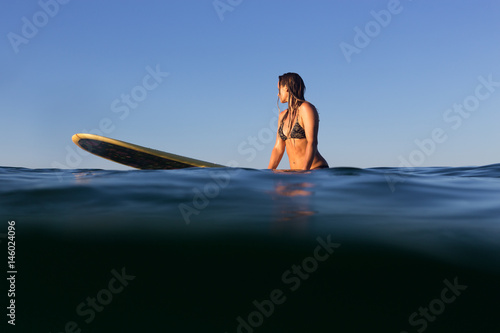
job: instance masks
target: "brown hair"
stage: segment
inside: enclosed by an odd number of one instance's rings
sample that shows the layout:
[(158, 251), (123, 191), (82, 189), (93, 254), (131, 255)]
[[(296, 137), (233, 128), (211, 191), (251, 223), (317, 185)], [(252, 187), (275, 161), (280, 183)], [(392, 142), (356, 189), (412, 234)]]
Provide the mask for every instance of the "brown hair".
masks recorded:
[[(288, 107), (287, 112), (283, 118), (280, 125), (281, 127), (284, 123), (284, 121), (290, 114), (290, 122), (289, 126), (288, 137), (290, 137), (291, 132), (294, 125), (294, 120), (298, 115), (298, 110), (301, 104), (305, 102), (304, 97), (305, 92), (306, 88), (304, 83), (302, 79), (298, 74), (294, 73), (285, 73), (279, 77), (279, 87), (287, 87), (289, 92), (288, 99)], [(279, 109), (279, 97), (278, 99), (278, 111)]]

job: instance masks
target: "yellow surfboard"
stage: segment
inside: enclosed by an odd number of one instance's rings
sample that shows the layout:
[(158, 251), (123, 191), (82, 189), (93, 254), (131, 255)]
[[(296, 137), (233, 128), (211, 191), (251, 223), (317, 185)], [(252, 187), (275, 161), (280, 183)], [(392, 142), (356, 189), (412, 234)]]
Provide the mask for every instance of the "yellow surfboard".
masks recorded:
[(81, 148), (97, 156), (122, 164), (139, 169), (177, 169), (193, 167), (226, 167), (221, 165), (194, 159), (161, 151), (144, 147), (137, 145), (97, 135), (91, 134), (78, 133), (72, 136), (73, 142)]

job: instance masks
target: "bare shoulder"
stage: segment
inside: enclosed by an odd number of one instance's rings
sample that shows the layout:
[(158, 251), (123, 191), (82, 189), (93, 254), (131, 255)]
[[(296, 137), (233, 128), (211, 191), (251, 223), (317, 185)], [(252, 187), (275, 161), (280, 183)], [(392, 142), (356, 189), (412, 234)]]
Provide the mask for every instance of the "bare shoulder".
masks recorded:
[(306, 101), (302, 103), (299, 108), (299, 113), (302, 118), (307, 117), (317, 117), (318, 114), (316, 109), (314, 105)]
[(312, 104), (309, 102), (305, 101), (300, 105), (299, 110), (302, 111), (311, 112), (316, 112), (316, 107)]

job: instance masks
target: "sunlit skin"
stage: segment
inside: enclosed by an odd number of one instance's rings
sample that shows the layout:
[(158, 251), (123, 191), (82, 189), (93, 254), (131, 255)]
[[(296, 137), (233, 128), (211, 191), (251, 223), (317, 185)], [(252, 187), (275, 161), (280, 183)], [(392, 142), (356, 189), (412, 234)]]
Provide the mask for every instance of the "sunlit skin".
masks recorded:
[[(317, 140), (319, 117), (317, 112), (313, 105), (308, 102), (303, 102), (298, 109), (298, 120), (305, 132), (306, 139), (296, 139), (288, 138), (286, 141), (281, 139), (277, 131), (276, 143), (272, 151), (268, 169), (276, 169), (278, 166), (286, 149), (290, 164), (290, 168), (294, 170), (310, 170), (323, 167), (328, 166), (326, 160), (322, 157), (317, 148)], [(278, 96), (281, 103), (287, 103), (289, 92), (286, 86), (280, 86), (278, 82), (278, 87), (279, 91)], [(295, 124), (296, 118), (291, 120), (288, 116), (283, 125), (283, 134), (288, 135), (290, 120)], [(282, 120), (287, 110), (281, 112), (279, 116), (278, 127)]]

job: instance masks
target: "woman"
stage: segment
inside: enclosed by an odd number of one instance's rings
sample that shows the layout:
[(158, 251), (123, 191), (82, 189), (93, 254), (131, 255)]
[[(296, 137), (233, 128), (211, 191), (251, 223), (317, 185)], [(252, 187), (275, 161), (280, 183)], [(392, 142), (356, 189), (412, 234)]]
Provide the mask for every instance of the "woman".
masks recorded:
[(278, 98), (281, 103), (288, 103), (288, 109), (279, 113), (279, 117), (276, 143), (272, 151), (268, 169), (276, 169), (278, 166), (286, 149), (290, 164), (290, 168), (296, 170), (309, 170), (321, 168), (329, 168), (328, 164), (318, 151), (317, 146), (317, 138), (319, 123), (319, 119), (317, 109), (311, 104), (304, 100), (305, 86), (301, 77), (295, 73), (287, 73), (279, 77), (278, 87), (279, 91)]

